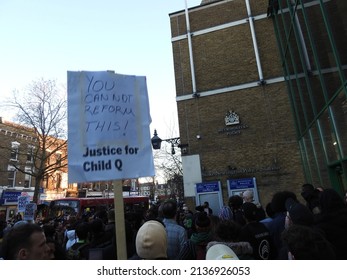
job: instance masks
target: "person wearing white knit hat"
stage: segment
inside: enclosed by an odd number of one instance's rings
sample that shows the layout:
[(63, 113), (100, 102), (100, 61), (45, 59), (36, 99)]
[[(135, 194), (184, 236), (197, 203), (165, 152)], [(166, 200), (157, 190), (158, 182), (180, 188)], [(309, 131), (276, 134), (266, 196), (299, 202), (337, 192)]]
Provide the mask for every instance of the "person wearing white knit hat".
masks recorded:
[(136, 251), (139, 258), (144, 259), (152, 260), (167, 259), (167, 234), (164, 226), (161, 222), (154, 220), (149, 220), (142, 225), (138, 231), (136, 237)]

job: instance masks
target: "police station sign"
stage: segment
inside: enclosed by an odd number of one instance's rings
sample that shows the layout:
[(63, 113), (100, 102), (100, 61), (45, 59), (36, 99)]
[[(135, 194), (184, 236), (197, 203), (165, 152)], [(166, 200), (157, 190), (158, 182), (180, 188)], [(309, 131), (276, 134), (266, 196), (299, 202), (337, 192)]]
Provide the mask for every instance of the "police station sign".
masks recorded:
[(149, 127), (151, 121), (146, 81), (146, 77), (116, 74), (110, 71), (92, 72), (72, 72), (68, 71), (68, 162), (69, 174), (68, 179), (69, 183), (89, 182), (151, 176), (155, 175)]

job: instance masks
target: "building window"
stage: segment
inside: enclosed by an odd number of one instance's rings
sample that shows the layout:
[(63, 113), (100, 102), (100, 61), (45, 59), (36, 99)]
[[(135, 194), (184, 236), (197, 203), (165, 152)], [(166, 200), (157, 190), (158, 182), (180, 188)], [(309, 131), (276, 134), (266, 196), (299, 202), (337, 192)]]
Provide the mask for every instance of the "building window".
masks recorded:
[(16, 169), (12, 166), (8, 166), (8, 186), (13, 188), (15, 187), (16, 175)]
[(50, 150), (46, 150), (45, 154), (46, 158), (46, 164), (48, 167), (51, 163), (51, 157), (52, 155)]
[(56, 153), (56, 162), (57, 166), (61, 167), (61, 157), (62, 157), (61, 153)]
[(11, 145), (11, 154), (10, 159), (14, 161), (17, 161), (18, 160), (19, 148), (20, 143), (16, 142), (12, 142)]
[(32, 163), (33, 161), (34, 146), (30, 145), (28, 145), (27, 158), (27, 162), (28, 162)]
[[(31, 186), (32, 176), (26, 173), (25, 176), (24, 183), (24, 187), (26, 188), (30, 188)], [(31, 173), (32, 171), (33, 170), (29, 167), (25, 167), (25, 172)]]
[(56, 173), (54, 177), (54, 180), (53, 180), (55, 184), (55, 188), (58, 190), (60, 187), (61, 189), (62, 175), (60, 173)]

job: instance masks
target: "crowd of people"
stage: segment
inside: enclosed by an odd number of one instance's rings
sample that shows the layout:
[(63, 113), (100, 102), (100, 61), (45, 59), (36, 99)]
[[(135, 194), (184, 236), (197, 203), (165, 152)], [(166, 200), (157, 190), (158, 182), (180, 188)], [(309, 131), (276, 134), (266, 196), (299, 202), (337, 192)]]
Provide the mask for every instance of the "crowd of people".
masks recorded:
[[(214, 260), (219, 259), (242, 260), (312, 260), (320, 259), (327, 260), (347, 259), (347, 195), (343, 198), (333, 189), (316, 188), (310, 184), (303, 184), (300, 199), (292, 191), (279, 191), (274, 194), (270, 202), (264, 207), (255, 203), (252, 191), (246, 191), (239, 195), (233, 195), (228, 199), (228, 203), (221, 208), (218, 213), (213, 213), (208, 201), (192, 210), (185, 204), (179, 204), (174, 200), (168, 200), (151, 205), (147, 212), (142, 216), (125, 215), (125, 227), (127, 256), (129, 260), (149, 259), (154, 260)], [(114, 209), (104, 209), (91, 216), (79, 217), (71, 216), (65, 221), (49, 220), (38, 223), (19, 220), (11, 226), (3, 225), (0, 229), (1, 238), (0, 257), (5, 260), (26, 259), (93, 260), (97, 259), (112, 260), (117, 259), (116, 229)]]

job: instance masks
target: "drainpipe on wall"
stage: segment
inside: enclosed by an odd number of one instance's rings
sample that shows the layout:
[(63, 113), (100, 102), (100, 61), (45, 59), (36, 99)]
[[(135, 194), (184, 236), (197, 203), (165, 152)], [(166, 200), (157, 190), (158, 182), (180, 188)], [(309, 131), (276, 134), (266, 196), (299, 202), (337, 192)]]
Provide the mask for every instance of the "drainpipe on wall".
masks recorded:
[(187, 4), (187, 0), (185, 0), (185, 10), (186, 22), (187, 32), (188, 44), (189, 52), (190, 64), (192, 80), (193, 93), (193, 97), (199, 97), (199, 95), (196, 90), (195, 71), (193, 56), (192, 45), (191, 35), (190, 28), (189, 14)]
[(254, 26), (254, 19), (251, 14), (251, 10), (249, 0), (245, 0), (246, 4), (249, 21), (251, 32), (253, 44), (256, 60), (258, 70), (259, 80), (260, 80), (259, 85), (263, 85), (267, 82), (264, 81), (262, 69), (259, 55), (257, 43)]

